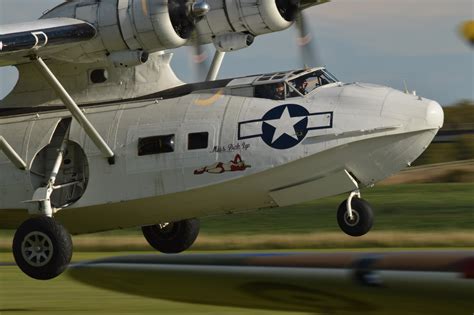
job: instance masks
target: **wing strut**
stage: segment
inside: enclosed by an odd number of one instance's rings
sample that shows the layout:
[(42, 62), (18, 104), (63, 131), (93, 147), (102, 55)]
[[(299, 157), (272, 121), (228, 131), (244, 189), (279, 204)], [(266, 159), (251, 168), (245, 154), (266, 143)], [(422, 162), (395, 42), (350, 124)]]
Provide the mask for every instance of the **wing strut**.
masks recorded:
[(79, 107), (58, 80), (42, 59), (41, 57), (37, 56), (32, 60), (40, 72), (55, 91), (63, 102), (66, 107), (71, 113), (97, 147), (108, 160), (109, 164), (115, 164), (115, 155), (114, 153), (84, 114)]
[(2, 136), (0, 136), (0, 151), (3, 151), (5, 154), (16, 167), (21, 170), (25, 170), (27, 166), (26, 165), (26, 164), (22, 159), (16, 152)]
[(223, 60), (225, 56), (225, 52), (219, 51), (217, 48), (210, 68), (206, 78), (206, 81), (215, 81), (217, 77), (222, 64)]

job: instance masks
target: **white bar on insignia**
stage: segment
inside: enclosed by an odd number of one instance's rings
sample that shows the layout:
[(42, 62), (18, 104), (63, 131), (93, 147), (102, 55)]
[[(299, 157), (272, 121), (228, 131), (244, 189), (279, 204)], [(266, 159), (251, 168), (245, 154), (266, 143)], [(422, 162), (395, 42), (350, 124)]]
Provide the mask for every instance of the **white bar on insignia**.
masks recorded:
[(254, 122), (244, 122), (240, 124), (240, 138), (254, 137), (259, 136), (262, 134), (262, 121), (258, 121)]
[(328, 114), (309, 115), (308, 118), (308, 129), (315, 128), (331, 127), (331, 120), (332, 114), (330, 113), (326, 113)]

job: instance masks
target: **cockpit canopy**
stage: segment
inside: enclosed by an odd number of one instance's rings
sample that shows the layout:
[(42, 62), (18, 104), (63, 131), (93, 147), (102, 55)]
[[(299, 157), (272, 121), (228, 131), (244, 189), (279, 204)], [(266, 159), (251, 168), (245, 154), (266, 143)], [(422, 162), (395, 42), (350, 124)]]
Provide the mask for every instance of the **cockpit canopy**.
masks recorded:
[(302, 97), (319, 88), (337, 85), (341, 83), (335, 77), (324, 68), (321, 67), (283, 72), (279, 72), (227, 79), (186, 84), (145, 96), (140, 99), (166, 99), (175, 98), (194, 93), (202, 93), (215, 94), (215, 93), (245, 97), (252, 97), (279, 100), (295, 97)]
[(285, 72), (279, 72), (236, 79), (230, 82), (227, 86), (230, 90), (229, 94), (233, 95), (271, 99), (278, 100), (295, 97), (302, 97), (316, 89), (323, 86), (339, 82), (333, 75), (323, 68), (310, 68), (312, 69), (297, 70)]

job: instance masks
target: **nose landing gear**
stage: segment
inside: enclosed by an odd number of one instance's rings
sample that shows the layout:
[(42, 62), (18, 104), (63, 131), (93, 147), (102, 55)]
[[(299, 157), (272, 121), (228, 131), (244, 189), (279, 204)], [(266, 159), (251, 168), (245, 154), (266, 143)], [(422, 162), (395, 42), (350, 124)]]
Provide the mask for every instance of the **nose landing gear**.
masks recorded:
[(373, 224), (373, 214), (372, 209), (369, 203), (363, 199), (360, 198), (360, 193), (358, 190), (352, 192), (347, 200), (343, 201), (340, 205), (337, 212), (337, 221), (342, 231), (351, 236), (355, 236), (355, 237), (364, 235), (369, 232)]

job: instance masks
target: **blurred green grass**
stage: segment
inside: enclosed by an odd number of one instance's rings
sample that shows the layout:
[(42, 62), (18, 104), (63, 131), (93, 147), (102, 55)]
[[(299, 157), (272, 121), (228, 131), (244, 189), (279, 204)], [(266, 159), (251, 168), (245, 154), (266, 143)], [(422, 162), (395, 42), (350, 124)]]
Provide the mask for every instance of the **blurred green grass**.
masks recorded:
[[(362, 197), (370, 203), (374, 209), (375, 221), (373, 231), (399, 230), (412, 231), (431, 231), (474, 230), (474, 183), (439, 183), (435, 184), (416, 184), (383, 186), (362, 190)], [(229, 234), (256, 234), (305, 233), (339, 231), (336, 219), (336, 210), (340, 203), (347, 198), (346, 194), (288, 207), (258, 210), (253, 212), (211, 217), (202, 219), (202, 232), (210, 235)]]

